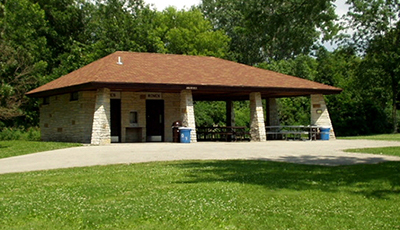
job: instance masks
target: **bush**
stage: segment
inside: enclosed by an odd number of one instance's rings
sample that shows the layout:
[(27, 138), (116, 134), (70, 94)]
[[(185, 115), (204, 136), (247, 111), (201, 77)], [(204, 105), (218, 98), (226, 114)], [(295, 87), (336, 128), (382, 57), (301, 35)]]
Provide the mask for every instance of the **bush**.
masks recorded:
[(17, 128), (9, 128), (5, 127), (7, 128), (2, 128), (0, 134), (0, 140), (16, 140), (35, 141), (40, 141), (40, 129), (37, 127), (32, 127), (27, 129)]

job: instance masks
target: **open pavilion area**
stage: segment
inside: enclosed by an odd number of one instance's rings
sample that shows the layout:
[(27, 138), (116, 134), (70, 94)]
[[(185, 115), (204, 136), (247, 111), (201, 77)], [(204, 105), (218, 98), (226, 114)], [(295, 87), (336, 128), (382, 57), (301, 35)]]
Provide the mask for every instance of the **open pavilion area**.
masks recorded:
[[(227, 126), (234, 126), (234, 118), (233, 101), (249, 101), (250, 117), (248, 139), (262, 142), (267, 140), (266, 125), (280, 126), (276, 99), (283, 97), (311, 96), (311, 125), (330, 128), (330, 137), (335, 138), (333, 127), (323, 95), (338, 94), (343, 89), (283, 74), (212, 57), (125, 52), (118, 51), (59, 78), (27, 93), (31, 97), (40, 98), (40, 125), (42, 140), (87, 143), (94, 145), (105, 145), (114, 142), (130, 143), (135, 142), (173, 142), (171, 124), (180, 120), (183, 126), (192, 129), (190, 141), (197, 142), (195, 115), (193, 101), (226, 101)], [(266, 100), (267, 108), (263, 107), (263, 100)], [(222, 133), (232, 136), (229, 131)]]

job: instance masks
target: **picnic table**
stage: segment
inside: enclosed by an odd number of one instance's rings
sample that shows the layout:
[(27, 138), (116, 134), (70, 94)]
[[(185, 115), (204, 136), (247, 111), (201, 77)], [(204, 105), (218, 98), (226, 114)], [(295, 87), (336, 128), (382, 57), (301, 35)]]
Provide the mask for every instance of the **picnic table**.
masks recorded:
[(250, 135), (247, 127), (243, 126), (226, 126), (222, 127), (220, 126), (216, 126), (214, 127), (199, 127), (196, 129), (197, 139), (199, 141), (241, 141), (250, 140)]
[(266, 126), (266, 129), (267, 139), (280, 140), (317, 140), (320, 132), (320, 128), (319, 126), (315, 126), (307, 125), (309, 126), (299, 125), (295, 125), (293, 126)]

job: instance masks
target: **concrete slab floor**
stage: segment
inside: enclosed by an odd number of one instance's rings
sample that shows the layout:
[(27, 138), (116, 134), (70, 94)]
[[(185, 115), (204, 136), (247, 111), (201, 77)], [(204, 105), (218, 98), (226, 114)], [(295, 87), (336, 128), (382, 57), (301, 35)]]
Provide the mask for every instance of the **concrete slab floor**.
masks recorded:
[(1, 159), (0, 160), (0, 174), (63, 168), (80, 167), (100, 165), (121, 164), (127, 164), (145, 162), (164, 161), (187, 160), (224, 160), (233, 159), (262, 160), (308, 164), (333, 166), (355, 164), (370, 164), (388, 161), (400, 161), (400, 157), (379, 155), (349, 153), (343, 152), (344, 149), (377, 147), (396, 146), (400, 146), (400, 142), (386, 141), (354, 140), (333, 140), (331, 141), (278, 141), (256, 142), (203, 142), (186, 144), (180, 143), (149, 143), (123, 144), (113, 144), (105, 146), (85, 146), (37, 153)]

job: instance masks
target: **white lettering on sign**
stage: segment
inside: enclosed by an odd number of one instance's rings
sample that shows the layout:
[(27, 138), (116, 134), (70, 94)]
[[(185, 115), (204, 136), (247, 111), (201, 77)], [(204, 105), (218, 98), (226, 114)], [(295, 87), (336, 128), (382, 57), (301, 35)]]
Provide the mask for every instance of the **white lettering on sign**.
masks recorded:
[(197, 90), (197, 87), (188, 87), (190, 86), (186, 87), (187, 90)]
[(162, 99), (162, 94), (160, 93), (147, 93), (146, 95), (146, 99)]
[(121, 92), (110, 92), (110, 99), (120, 99), (121, 97)]

